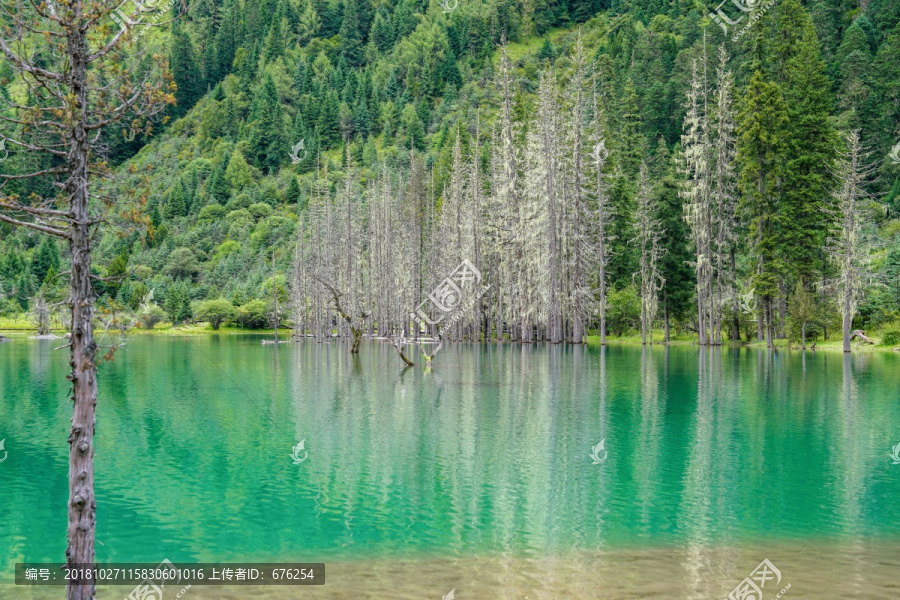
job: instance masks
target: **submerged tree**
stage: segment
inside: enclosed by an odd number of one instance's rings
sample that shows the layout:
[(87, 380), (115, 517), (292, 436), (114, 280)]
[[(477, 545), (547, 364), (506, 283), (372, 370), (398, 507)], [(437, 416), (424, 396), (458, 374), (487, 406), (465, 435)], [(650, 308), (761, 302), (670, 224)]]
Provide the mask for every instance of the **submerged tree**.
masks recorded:
[(846, 135), (846, 149), (839, 157), (836, 176), (839, 185), (833, 195), (830, 210), (836, 224), (828, 243), (830, 258), (839, 271), (837, 286), (839, 291), (838, 302), (842, 317), (843, 352), (851, 352), (851, 325), (861, 296), (869, 279), (868, 263), (870, 246), (867, 235), (871, 217), (872, 199), (867, 187), (876, 166), (865, 162), (869, 154), (861, 146), (859, 130), (854, 130)]
[(642, 161), (639, 172), (639, 184), (637, 196), (637, 206), (634, 217), (635, 223), (634, 227), (637, 235), (634, 241), (639, 248), (640, 256), (640, 288), (641, 310), (641, 342), (646, 346), (648, 339), (652, 345), (652, 328), (658, 306), (658, 294), (663, 283), (659, 273), (658, 264), (661, 250), (659, 244), (662, 234), (657, 216), (656, 198), (649, 183), (646, 164)]
[[(0, 174), (0, 221), (19, 227), (25, 227), (67, 241), (71, 255), (68, 303), (72, 313), (70, 355), (73, 408), (69, 458), (68, 542), (66, 557), (68, 566), (95, 564), (95, 504), (93, 481), (94, 426), (97, 397), (96, 358), (97, 346), (93, 334), (95, 276), (91, 272), (93, 243), (98, 225), (104, 220), (99, 211), (113, 202), (98, 192), (98, 183), (107, 173), (101, 147), (104, 131), (117, 130), (128, 120), (132, 131), (150, 132), (149, 119), (175, 102), (166, 60), (157, 54), (149, 60), (128, 60), (121, 52), (130, 33), (125, 28), (109, 36), (109, 14), (119, 3), (108, 0), (95, 1), (73, 0), (62, 3), (3, 3), (0, 30), (0, 50), (17, 75), (11, 84), (21, 90), (25, 105), (4, 96), (8, 108), (0, 113), (0, 136), (9, 148), (36, 153), (41, 159), (40, 165), (30, 172), (14, 175)], [(82, 574), (67, 582), (67, 600), (94, 600), (95, 581)], [(144, 222), (139, 208), (119, 207), (130, 220)]]

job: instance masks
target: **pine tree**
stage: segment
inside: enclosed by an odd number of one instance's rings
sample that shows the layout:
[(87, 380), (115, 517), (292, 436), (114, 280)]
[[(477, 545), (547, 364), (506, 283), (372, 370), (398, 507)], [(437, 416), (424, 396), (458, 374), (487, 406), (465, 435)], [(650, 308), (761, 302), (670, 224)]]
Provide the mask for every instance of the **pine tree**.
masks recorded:
[(779, 283), (783, 269), (783, 261), (779, 253), (778, 236), (783, 226), (783, 216), (779, 210), (778, 195), (781, 178), (782, 135), (786, 128), (787, 108), (784, 104), (781, 91), (777, 84), (765, 81), (761, 72), (756, 71), (745, 89), (738, 118), (738, 162), (741, 167), (739, 185), (741, 193), (740, 207), (749, 228), (749, 245), (754, 256), (755, 267), (752, 280), (756, 296), (762, 300), (757, 332), (764, 335), (768, 346), (773, 346), (773, 305), (779, 293)]
[(830, 175), (837, 139), (830, 117), (833, 107), (830, 86), (820, 54), (814, 26), (805, 11), (796, 0), (787, 0), (782, 9), (796, 11), (797, 17), (789, 22), (799, 21), (798, 41), (785, 58), (786, 77), (779, 83), (783, 93), (785, 113), (785, 130), (782, 134), (782, 180), (779, 191), (781, 196), (779, 212), (783, 216), (779, 244), (784, 254), (786, 274), (796, 280), (811, 282), (824, 268), (825, 257), (822, 251), (827, 221), (822, 219), (824, 202), (831, 187)]
[[(657, 219), (661, 228), (665, 233), (660, 241), (661, 251), (659, 262), (659, 274), (663, 281), (660, 297), (664, 332), (664, 342), (668, 342), (670, 338), (672, 320), (681, 318), (688, 315), (695, 292), (695, 275), (689, 266), (694, 259), (690, 241), (690, 230), (684, 218), (684, 212), (682, 197), (680, 193), (681, 182), (676, 179), (671, 158), (663, 150), (658, 150), (656, 155), (665, 157), (665, 162), (657, 174), (661, 181), (656, 192)], [(660, 137), (659, 144), (664, 149), (664, 141)]]
[(171, 220), (174, 218), (187, 215), (188, 211), (186, 193), (181, 178), (178, 178), (169, 193), (168, 201), (166, 203), (164, 213), (166, 220)]
[(405, 105), (400, 117), (401, 128), (404, 135), (404, 144), (409, 149), (425, 150), (425, 129), (413, 104), (409, 103)]
[(207, 195), (213, 203), (225, 204), (229, 196), (228, 186), (225, 177), (225, 166), (220, 163), (213, 170), (207, 184)]
[(624, 91), (621, 140), (619, 145), (621, 149), (621, 160), (620, 165), (627, 176), (632, 177), (638, 174), (639, 166), (646, 149), (645, 138), (643, 132), (643, 117), (639, 108), (637, 91), (630, 76), (626, 81)]
[(283, 113), (272, 74), (266, 74), (261, 84), (257, 89), (253, 103), (249, 135), (249, 146), (253, 151), (253, 163), (269, 174), (276, 172), (288, 156), (289, 145), (285, 138)]
[(390, 20), (384, 17), (381, 11), (376, 13), (369, 38), (379, 52), (384, 53), (388, 52), (393, 45), (394, 41), (394, 34)]
[(43, 237), (42, 241), (35, 251), (31, 259), (30, 270), (36, 281), (39, 285), (43, 283), (51, 269), (59, 273), (61, 260), (59, 248), (55, 239), (51, 237)]
[(322, 24), (318, 14), (313, 4), (313, 0), (306, 0), (302, 13), (300, 17), (298, 26), (301, 43), (305, 43), (313, 39), (317, 34), (321, 28)]
[(175, 94), (177, 105), (172, 110), (172, 114), (177, 117), (185, 115), (203, 95), (204, 91), (201, 86), (202, 82), (198, 75), (200, 71), (195, 56), (194, 48), (189, 36), (182, 26), (175, 25), (173, 29), (170, 45), (169, 62), (173, 79), (177, 87)]
[(238, 192), (253, 183), (253, 176), (249, 165), (240, 150), (235, 150), (230, 157), (224, 176), (226, 182), (233, 191)]
[(304, 207), (300, 205), (302, 193), (296, 177), (291, 176), (285, 195), (285, 201), (291, 205), (297, 205), (298, 210), (303, 210)]
[(340, 32), (341, 43), (340, 44), (342, 56), (350, 67), (355, 67), (361, 65), (363, 56), (361, 28), (358, 11), (358, 5), (357, 0), (344, 0), (344, 10)]
[(332, 147), (340, 141), (339, 110), (339, 104), (337, 93), (332, 90), (328, 90), (321, 105), (317, 125), (317, 134), (320, 142), (324, 148), (328, 148)]

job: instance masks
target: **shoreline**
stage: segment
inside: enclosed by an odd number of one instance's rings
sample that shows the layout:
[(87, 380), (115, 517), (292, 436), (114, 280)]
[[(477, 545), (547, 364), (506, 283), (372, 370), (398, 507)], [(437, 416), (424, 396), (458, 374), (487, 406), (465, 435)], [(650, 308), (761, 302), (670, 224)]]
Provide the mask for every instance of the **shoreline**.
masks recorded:
[[(124, 335), (129, 336), (162, 336), (185, 337), (204, 335), (250, 335), (264, 337), (274, 335), (274, 329), (261, 329), (253, 330), (225, 327), (213, 331), (207, 324), (192, 326), (182, 326), (149, 330), (134, 328), (121, 333), (108, 333), (112, 336)], [(33, 338), (37, 335), (32, 327), (14, 329), (0, 328), (0, 338), (5, 336), (11, 339), (24, 337)], [(721, 344), (707, 348), (744, 348), (767, 349), (764, 341), (738, 342), (725, 341)], [(877, 351), (892, 352), (900, 352), (900, 346), (854, 344), (852, 353)], [(827, 342), (818, 341), (815, 350), (808, 345), (806, 352), (829, 351), (842, 351), (842, 340), (833, 338)], [(622, 338), (614, 338), (607, 336), (606, 344), (610, 346), (640, 346), (641, 342), (639, 336), (626, 336)], [(690, 346), (699, 347), (697, 340), (683, 339), (673, 339), (668, 342), (656, 341), (650, 347), (681, 346)], [(775, 342), (774, 350), (780, 350), (803, 352), (798, 343), (782, 339)], [(278, 333), (280, 341), (290, 341), (292, 330), (287, 328), (279, 328)], [(589, 335), (585, 343), (586, 346), (600, 347), (599, 336)], [(51, 328), (50, 332), (62, 340), (67, 330)], [(474, 343), (499, 343), (494, 339), (487, 342), (480, 341)], [(339, 341), (345, 338), (332, 337), (329, 341)], [(470, 344), (474, 342), (464, 341), (453, 343)], [(534, 342), (534, 344), (548, 344), (548, 342)], [(504, 343), (520, 343), (503, 340)], [(564, 345), (578, 345), (564, 342)], [(374, 341), (364, 336), (364, 340)]]

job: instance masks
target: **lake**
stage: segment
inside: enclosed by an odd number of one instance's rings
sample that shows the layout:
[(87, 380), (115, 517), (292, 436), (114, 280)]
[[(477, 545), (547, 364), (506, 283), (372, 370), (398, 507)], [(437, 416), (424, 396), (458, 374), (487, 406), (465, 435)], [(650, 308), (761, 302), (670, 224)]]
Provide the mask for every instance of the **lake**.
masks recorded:
[[(766, 558), (781, 574), (763, 589), (767, 600), (789, 583), (785, 598), (900, 598), (900, 468), (888, 454), (900, 441), (900, 354), (881, 352), (853, 354), (652, 346), (449, 345), (431, 368), (405, 368), (391, 345), (369, 341), (354, 358), (344, 342), (260, 345), (261, 336), (221, 334), (189, 337), (135, 336), (100, 368), (96, 442), (97, 552), (99, 562), (325, 562), (325, 587), (191, 588), (185, 598), (440, 598), (455, 589), (455, 598), (724, 598)], [(9, 456), (0, 465), (0, 598), (63, 598), (63, 588), (12, 587), (15, 562), (64, 561), (69, 418), (67, 353), (59, 341), (16, 338), (0, 346), (0, 437)], [(122, 599), (129, 587), (100, 588), (98, 599)]]

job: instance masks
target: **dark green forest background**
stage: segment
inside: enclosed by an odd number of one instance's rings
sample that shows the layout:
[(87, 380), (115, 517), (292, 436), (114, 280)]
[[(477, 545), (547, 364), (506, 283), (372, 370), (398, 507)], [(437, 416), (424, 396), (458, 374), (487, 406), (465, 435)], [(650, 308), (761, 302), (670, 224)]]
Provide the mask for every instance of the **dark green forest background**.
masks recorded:
[[(535, 113), (540, 72), (553, 65), (563, 87), (579, 33), (593, 68), (600, 73), (609, 151), (609, 200), (616, 214), (609, 272), (611, 331), (623, 335), (637, 326), (639, 306), (633, 280), (639, 253), (630, 240), (640, 162), (647, 162), (664, 234), (660, 314), (678, 331), (690, 333), (695, 319), (692, 247), (678, 189), (682, 181), (677, 166), (693, 60), (701, 57), (706, 43), (710, 71), (714, 73), (717, 49), (724, 42), (736, 85), (737, 138), (757, 126), (764, 129), (780, 168), (768, 246), (777, 263), (769, 290), (778, 303), (779, 335), (796, 337), (788, 301), (799, 285), (816, 293), (812, 334), (839, 328), (838, 306), (818, 284), (834, 276), (823, 246), (831, 223), (822, 208), (834, 183), (833, 164), (843, 145), (842, 132), (857, 129), (878, 168), (870, 187), (878, 205), (872, 216), (871, 279), (853, 325), (865, 329), (900, 330), (900, 168), (888, 155), (900, 139), (900, 1), (778, 0), (739, 42), (731, 40), (707, 15), (716, 5), (684, 0), (462, 1), (448, 13), (438, 3), (415, 0), (204, 0), (172, 6), (173, 23), (146, 32), (134, 45), (167, 53), (176, 85), (177, 106), (150, 132), (118, 129), (105, 132), (109, 163), (116, 166), (112, 194), (144, 201), (148, 224), (123, 235), (110, 228), (96, 246), (95, 273), (123, 279), (97, 282), (98, 303), (105, 314), (147, 312), (149, 292), (162, 320), (176, 323), (203, 318), (211, 300), (227, 301), (226, 319), (252, 328), (269, 324), (273, 282), (286, 296), (296, 232), (314, 189), (338, 193), (348, 153), (363, 186), (384, 168), (404, 174), (415, 160), (423, 160), (428, 173), (422, 195), (439, 211), (458, 130), (467, 157), (479, 129), (482, 171), (490, 174), (490, 129), (499, 109), (497, 73), (503, 43), (513, 65), (515, 119), (522, 137)], [(59, 302), (64, 296), (67, 255), (57, 242), (0, 223), (0, 317), (20, 319), (40, 295)], [(754, 242), (748, 234), (748, 218), (738, 224), (737, 275), (746, 282), (754, 278)], [(42, 157), (12, 152), (0, 166), (7, 173), (39, 166)], [(766, 101), (767, 122), (752, 122), (742, 109), (749, 101)], [(0, 59), (1, 93), (9, 97), (13, 70)], [(8, 189), (26, 198), (36, 183), (12, 183)], [(302, 139), (301, 162), (292, 164), (291, 149)], [(739, 178), (751, 168), (738, 160)]]

